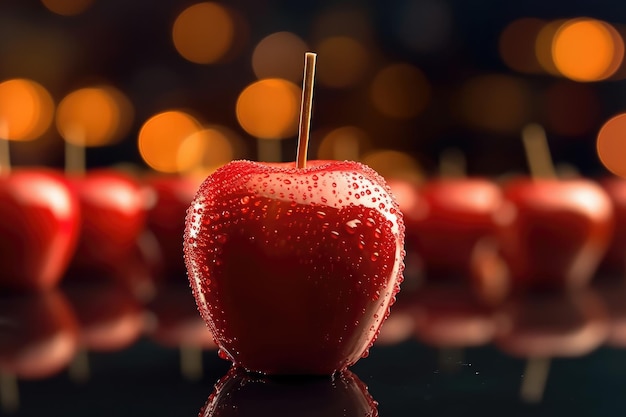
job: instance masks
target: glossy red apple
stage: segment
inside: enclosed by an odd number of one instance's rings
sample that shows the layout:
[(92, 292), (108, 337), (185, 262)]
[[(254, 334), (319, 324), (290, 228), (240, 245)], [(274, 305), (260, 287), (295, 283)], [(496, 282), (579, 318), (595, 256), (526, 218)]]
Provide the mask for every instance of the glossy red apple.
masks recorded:
[(316, 415), (330, 417), (352, 416), (357, 417), (378, 417), (377, 403), (370, 395), (366, 385), (354, 374), (346, 370), (332, 377), (319, 377), (292, 379), (275, 379), (247, 373), (237, 368), (233, 368), (218, 382), (199, 415), (200, 417), (257, 416), (281, 416)]
[(514, 290), (535, 290), (578, 289), (587, 285), (592, 278), (608, 247), (613, 229), (613, 209), (607, 193), (596, 183), (583, 178), (563, 180), (519, 178), (506, 184), (504, 190), (506, 203), (497, 216), (499, 242), (501, 253), (508, 267)]
[(405, 217), (407, 245), (415, 248), (421, 259), (424, 276), (427, 281), (455, 280), (467, 281), (470, 275), (472, 258), (476, 246), (482, 239), (493, 237), (495, 232), (494, 213), (498, 211), (503, 201), (501, 188), (492, 181), (481, 178), (466, 178), (440, 178), (431, 180), (422, 185), (419, 190), (418, 200), (412, 205), (412, 209), (405, 209), (400, 205)]
[(16, 169), (9, 174), (0, 177), (0, 261), (3, 269), (0, 275), (0, 289), (26, 291), (47, 290), (56, 286), (62, 279), (75, 250), (80, 226), (80, 209), (78, 199), (66, 180), (60, 173), (44, 169)]
[(598, 181), (609, 197), (613, 205), (614, 219), (614, 231), (610, 245), (604, 258), (600, 266), (600, 270), (603, 274), (623, 276), (626, 274), (626, 179), (615, 177), (605, 177)]
[(181, 239), (184, 232), (186, 212), (190, 205), (201, 183), (195, 176), (180, 176), (150, 175), (144, 179), (145, 184), (153, 191), (154, 201), (148, 210), (146, 226), (154, 236), (160, 250), (161, 274), (163, 279), (187, 282)]
[(0, 317), (2, 321), (0, 343), (0, 370), (5, 373), (11, 374), (23, 379), (41, 379), (55, 375), (67, 367), (77, 351), (78, 343), (78, 326), (75, 315), (69, 303), (63, 294), (55, 288), (51, 290), (25, 294), (4, 295), (0, 297)]
[(139, 235), (145, 227), (146, 207), (146, 190), (136, 178), (119, 170), (101, 168), (88, 171), (84, 176), (77, 175), (70, 178), (79, 196), (82, 215), (82, 224), (78, 247), (72, 263), (72, 269), (83, 271), (90, 268), (96, 269), (100, 267), (123, 262), (128, 254), (133, 250)]
[(353, 364), (367, 353), (388, 313), (402, 278), (404, 250), (404, 226), (401, 214), (383, 178), (370, 168), (356, 162), (310, 161), (306, 168), (297, 168), (294, 163), (273, 164), (234, 160), (205, 179), (188, 211), (184, 243), (185, 258), (191, 285), (199, 308), (223, 353), (237, 365), (253, 371), (272, 374), (330, 374)]

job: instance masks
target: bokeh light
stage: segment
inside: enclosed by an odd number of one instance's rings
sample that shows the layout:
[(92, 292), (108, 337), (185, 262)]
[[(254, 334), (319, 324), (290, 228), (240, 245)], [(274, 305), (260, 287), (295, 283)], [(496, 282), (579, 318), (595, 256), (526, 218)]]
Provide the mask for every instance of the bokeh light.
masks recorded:
[(178, 151), (177, 160), (180, 172), (192, 171), (202, 171), (205, 176), (231, 161), (235, 156), (235, 148), (227, 131), (217, 126), (213, 127), (206, 127), (192, 134), (183, 140)]
[(226, 55), (233, 42), (235, 25), (228, 9), (218, 3), (210, 2), (201, 2), (188, 7), (177, 16), (172, 29), (172, 37), (175, 48), (185, 59), (198, 64), (211, 64), (217, 62)]
[(556, 67), (563, 76), (578, 81), (597, 81), (610, 77), (618, 68), (623, 60), (624, 52), (624, 43), (617, 31), (604, 21), (586, 18), (568, 20), (559, 29), (555, 35), (553, 43), (553, 57)]
[(253, 52), (252, 59), (252, 65), (254, 73), (258, 79), (269, 78), (280, 78), (295, 82), (301, 82), (303, 74), (303, 57), (308, 48), (306, 43), (298, 36), (290, 32), (276, 32), (265, 37), (257, 44)]
[[(197, 141), (193, 141), (186, 145), (187, 149), (182, 155), (180, 151), (183, 142), (202, 129), (200, 122), (193, 116), (183, 111), (177, 110), (169, 110), (157, 114), (146, 120), (139, 131), (138, 140), (139, 153), (148, 166), (160, 172), (173, 173), (189, 170), (201, 164), (202, 152), (202, 145)], [(183, 160), (183, 154), (188, 156), (189, 160)], [(190, 150), (190, 146), (197, 147)]]
[(317, 150), (317, 159), (328, 160), (359, 160), (361, 154), (370, 147), (370, 140), (366, 131), (358, 127), (352, 126), (343, 126), (334, 129), (324, 135)]
[(52, 122), (54, 111), (54, 103), (49, 92), (39, 83), (26, 79), (12, 79), (0, 83), (0, 128), (3, 132), (4, 139), (19, 141), (26, 141), (38, 138), (48, 129)]
[(419, 163), (413, 156), (408, 153), (390, 149), (379, 149), (367, 153), (360, 159), (363, 163), (371, 167), (387, 180), (395, 179), (418, 183), (424, 179), (423, 169)]
[(602, 164), (610, 171), (616, 175), (621, 177), (626, 178), (626, 163), (624, 163), (626, 154), (626, 113), (621, 113), (611, 118), (603, 125), (598, 134), (596, 144), (598, 156)]
[(369, 54), (365, 46), (356, 39), (345, 36), (336, 36), (323, 39), (315, 48), (319, 57), (316, 72), (316, 81), (325, 86), (335, 88), (344, 88), (353, 86), (363, 80), (367, 72), (370, 60)]
[(515, 77), (501, 74), (486, 74), (469, 79), (462, 87), (456, 104), (461, 117), (467, 125), (483, 130), (500, 133), (508, 133), (519, 132), (530, 116), (531, 98), (530, 90), (523, 80)]
[(236, 105), (236, 116), (242, 128), (252, 136), (262, 139), (282, 139), (292, 136), (297, 132), (299, 117), (301, 94), (301, 88), (293, 83), (283, 79), (273, 78), (260, 80), (249, 85), (240, 93)]
[(396, 119), (409, 119), (415, 117), (425, 109), (430, 99), (431, 93), (431, 87), (426, 77), (420, 69), (409, 64), (403, 63), (395, 63), (385, 67), (377, 73), (370, 87), (370, 95), (373, 105), (378, 111), (387, 116)]
[(82, 13), (86, 10), (93, 4), (94, 0), (41, 0), (41, 3), (49, 10), (54, 13), (65, 16), (72, 16), (77, 15)]
[(565, 19), (557, 19), (549, 22), (543, 26), (537, 35), (535, 42), (535, 51), (537, 60), (546, 73), (556, 76), (561, 75), (554, 62), (553, 55), (553, 44), (556, 33), (566, 21)]
[(542, 28), (546, 25), (546, 21), (536, 18), (520, 18), (509, 23), (502, 32), (499, 39), (499, 50), (500, 56), (505, 64), (510, 68), (518, 72), (532, 74), (544, 72), (538, 60), (536, 50), (536, 40)]
[(56, 125), (59, 132), (65, 140), (75, 145), (92, 147), (109, 145), (122, 139), (127, 134), (133, 120), (133, 108), (128, 98), (119, 90), (110, 86), (96, 86), (75, 90), (64, 97), (59, 104), (56, 116)]

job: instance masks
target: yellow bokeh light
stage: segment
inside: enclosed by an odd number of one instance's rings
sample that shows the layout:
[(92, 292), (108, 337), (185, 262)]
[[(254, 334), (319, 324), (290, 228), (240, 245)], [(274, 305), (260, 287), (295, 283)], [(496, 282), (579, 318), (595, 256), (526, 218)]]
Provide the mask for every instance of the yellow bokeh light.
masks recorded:
[(527, 86), (522, 80), (515, 77), (498, 74), (487, 74), (470, 79), (462, 87), (458, 97), (457, 110), (466, 123), (475, 128), (500, 133), (508, 133), (519, 132), (530, 116), (531, 102), (531, 95)]
[(363, 44), (355, 39), (345, 36), (336, 36), (327, 38), (320, 42), (316, 48), (319, 58), (316, 73), (316, 80), (322, 85), (334, 88), (344, 88), (352, 86), (360, 82), (366, 75), (370, 59), (368, 51)]
[(308, 48), (305, 42), (298, 36), (290, 32), (277, 32), (263, 38), (255, 47), (252, 57), (252, 65), (254, 73), (258, 79), (269, 78), (280, 78), (295, 82), (301, 82), (303, 73), (303, 57)]
[(598, 134), (596, 145), (598, 156), (603, 165), (610, 171), (616, 175), (621, 177), (626, 178), (626, 165), (624, 162), (624, 157), (626, 154), (626, 112), (613, 117), (603, 125)]
[(344, 126), (332, 130), (325, 135), (321, 141), (317, 151), (317, 158), (327, 160), (359, 160), (361, 154), (365, 149), (369, 147), (369, 138), (367, 134), (363, 129), (353, 126)]
[(554, 62), (561, 75), (576, 81), (595, 81), (607, 78), (615, 72), (621, 63), (624, 55), (624, 43), (617, 31), (605, 22), (587, 18), (568, 20), (559, 29), (555, 35), (552, 48)]
[(41, 0), (41, 3), (49, 10), (54, 13), (65, 16), (72, 16), (80, 14), (89, 8), (93, 4), (94, 0)]
[[(183, 161), (179, 152), (184, 141), (201, 130), (201, 125), (194, 117), (185, 112), (177, 110), (171, 110), (162, 112), (153, 116), (144, 123), (139, 132), (138, 139), (138, 146), (141, 157), (151, 167), (159, 172), (173, 173), (188, 170), (196, 166), (201, 160), (202, 155), (198, 147), (189, 160)], [(196, 140), (194, 146), (199, 146)], [(191, 152), (185, 152), (188, 156)]]
[(129, 130), (132, 120), (133, 108), (126, 96), (118, 90), (109, 86), (86, 87), (74, 91), (63, 98), (59, 104), (56, 119), (57, 130), (65, 140), (75, 145), (92, 147), (108, 145), (120, 140)]
[(49, 127), (53, 119), (54, 103), (48, 91), (38, 83), (27, 79), (12, 79), (0, 83), (0, 128), (5, 139), (20, 141), (32, 140), (41, 136)]
[(185, 59), (198, 64), (209, 64), (217, 62), (224, 57), (232, 45), (234, 36), (234, 22), (229, 10), (219, 4), (212, 2), (201, 2), (187, 8), (177, 16), (172, 29), (172, 37), (175, 48)]
[(297, 132), (299, 117), (301, 94), (301, 88), (289, 81), (276, 78), (260, 80), (247, 86), (239, 95), (236, 105), (236, 116), (242, 128), (252, 136), (262, 139), (282, 139), (292, 136)]
[(420, 69), (409, 64), (401, 63), (389, 65), (377, 73), (372, 83), (370, 91), (370, 96), (373, 104), (376, 109), (388, 117), (399, 119), (407, 119), (415, 117), (424, 110), (430, 100), (431, 88), (425, 76)]
[(520, 18), (508, 24), (502, 32), (499, 39), (499, 53), (504, 63), (510, 68), (516, 71), (524, 73), (538, 73), (542, 72), (542, 68), (538, 61), (535, 49), (535, 44), (538, 34), (546, 24), (545, 20), (534, 18)]

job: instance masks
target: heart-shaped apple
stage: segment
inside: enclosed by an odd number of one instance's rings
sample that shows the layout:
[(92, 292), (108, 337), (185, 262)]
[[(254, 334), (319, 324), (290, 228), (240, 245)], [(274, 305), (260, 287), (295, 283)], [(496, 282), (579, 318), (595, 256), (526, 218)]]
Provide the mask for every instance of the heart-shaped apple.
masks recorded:
[(80, 208), (77, 196), (63, 176), (55, 171), (43, 169), (14, 169), (10, 174), (0, 176), (0, 262), (4, 266), (0, 278), (0, 289), (27, 291), (45, 290), (55, 287), (61, 280), (75, 251), (80, 225)]
[(301, 378), (297, 379), (281, 378), (274, 379), (244, 372), (238, 368), (233, 368), (218, 382), (198, 416), (202, 417), (255, 416), (263, 415), (279, 417), (301, 415), (322, 415), (328, 417), (342, 416), (378, 417), (377, 402), (371, 397), (366, 386), (356, 375), (349, 371), (340, 372), (331, 378), (325, 377)]
[(367, 352), (387, 315), (402, 278), (404, 227), (401, 214), (383, 178), (370, 168), (357, 162), (309, 161), (307, 168), (297, 168), (294, 163), (274, 164), (234, 160), (205, 179), (188, 211), (184, 248), (189, 277), (199, 308), (223, 352), (236, 364), (251, 370), (268, 373), (329, 374), (352, 365)]
[(497, 216), (499, 242), (502, 255), (508, 266), (513, 286), (516, 290), (577, 289), (586, 286), (592, 278), (607, 249), (613, 230), (613, 209), (607, 194), (596, 182), (582, 178), (574, 179), (520, 178), (511, 181), (504, 186), (505, 204)]
[(79, 242), (72, 264), (72, 269), (83, 271), (92, 268), (98, 268), (112, 264), (123, 262), (127, 255), (134, 249), (137, 239), (145, 224), (146, 210), (145, 188), (140, 184), (139, 180), (119, 170), (102, 168), (88, 171), (83, 175), (77, 175), (70, 178), (79, 196), (82, 216), (82, 224)]

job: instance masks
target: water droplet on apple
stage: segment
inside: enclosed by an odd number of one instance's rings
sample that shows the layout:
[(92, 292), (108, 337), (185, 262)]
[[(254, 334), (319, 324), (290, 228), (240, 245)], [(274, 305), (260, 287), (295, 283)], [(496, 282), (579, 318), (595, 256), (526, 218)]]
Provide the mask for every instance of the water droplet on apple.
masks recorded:
[(368, 217), (365, 222), (365, 224), (369, 227), (374, 227), (376, 224), (375, 220), (373, 218), (369, 217)]
[(339, 232), (333, 230), (333, 231), (330, 232), (331, 237), (335, 239), (338, 239), (339, 235)]
[(219, 348), (218, 351), (218, 357), (224, 360), (230, 360), (230, 358), (228, 354), (221, 348)]
[(333, 182), (332, 185), (332, 187), (336, 188), (337, 187), (337, 183)]
[(345, 223), (345, 230), (350, 234), (355, 234), (358, 227), (361, 223), (362, 222), (358, 219), (353, 219)]
[(317, 211), (316, 214), (317, 217), (320, 218), (325, 218), (326, 216), (326, 212), (322, 211)]
[(379, 255), (379, 253), (377, 252), (373, 252), (370, 257), (370, 259), (373, 263), (374, 262), (378, 259)]
[(285, 179), (283, 182), (288, 185), (292, 183), (291, 182), (289, 179)]

